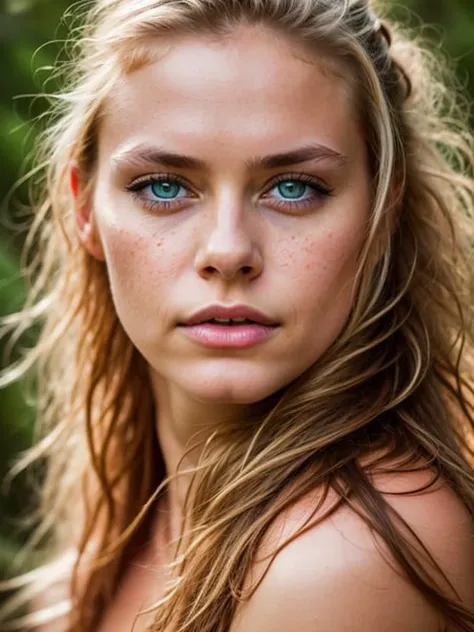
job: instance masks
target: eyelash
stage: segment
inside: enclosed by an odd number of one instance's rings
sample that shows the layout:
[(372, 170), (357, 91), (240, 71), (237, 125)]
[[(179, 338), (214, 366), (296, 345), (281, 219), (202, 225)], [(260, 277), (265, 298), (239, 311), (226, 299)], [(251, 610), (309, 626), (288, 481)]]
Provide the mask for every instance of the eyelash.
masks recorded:
[[(171, 201), (162, 200), (158, 202), (152, 201), (143, 196), (144, 189), (158, 182), (166, 182), (180, 184), (183, 188), (188, 188), (187, 182), (179, 176), (171, 174), (162, 174), (153, 176), (147, 176), (134, 182), (126, 187), (127, 191), (131, 192), (134, 197), (147, 209), (152, 211), (157, 209), (162, 210), (170, 210), (179, 205), (179, 201), (187, 197), (177, 198)], [(311, 197), (297, 202), (290, 200), (286, 202), (276, 202), (276, 206), (285, 209), (301, 209), (314, 205), (317, 199), (324, 199), (330, 197), (333, 193), (332, 189), (323, 185), (312, 177), (307, 174), (301, 173), (291, 173), (278, 176), (272, 181), (271, 186), (267, 189), (267, 193), (281, 182), (302, 182), (310, 187), (315, 192)]]

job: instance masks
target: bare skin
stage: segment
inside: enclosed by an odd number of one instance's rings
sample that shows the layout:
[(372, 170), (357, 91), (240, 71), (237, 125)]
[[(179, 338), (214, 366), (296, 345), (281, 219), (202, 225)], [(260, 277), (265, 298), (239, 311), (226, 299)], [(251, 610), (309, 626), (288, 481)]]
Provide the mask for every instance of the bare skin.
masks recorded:
[[(289, 632), (297, 626), (305, 632), (400, 632), (437, 632), (444, 629), (438, 614), (411, 585), (397, 574), (375, 547), (373, 537), (365, 523), (346, 506), (290, 543), (276, 558), (252, 599), (238, 607), (229, 632), (249, 632), (255, 630), (266, 632)], [(426, 484), (433, 473), (426, 470), (418, 473), (374, 475), (374, 484), (421, 538), (455, 587), (465, 604), (474, 605), (474, 550), (472, 542), (472, 521), (456, 495), (442, 482), (426, 492), (413, 496), (393, 496), (394, 492), (410, 492)], [(116, 596), (97, 632), (127, 632), (131, 629), (137, 612), (162, 596), (165, 578), (164, 564), (168, 551), (166, 538), (162, 535), (137, 558), (124, 577)], [(319, 499), (320, 493), (318, 489), (294, 505), (276, 520), (261, 548), (258, 558), (247, 579), (247, 589), (262, 577), (268, 563), (263, 557), (273, 551), (300, 528)], [(153, 613), (140, 616), (135, 622), (134, 632), (144, 632), (153, 619)], [(326, 512), (337, 498), (331, 493), (319, 511)]]
[[(149, 363), (154, 392), (159, 403), (158, 434), (168, 471), (173, 472), (185, 447), (196, 431), (215, 427), (246, 414), (249, 408), (292, 381), (313, 363), (337, 336), (347, 318), (357, 259), (369, 213), (369, 188), (364, 141), (353, 118), (345, 84), (316, 64), (301, 60), (302, 53), (273, 34), (246, 30), (222, 44), (199, 37), (177, 38), (163, 59), (123, 78), (110, 97), (100, 132), (97, 184), (90, 208), (78, 208), (78, 224), (86, 247), (107, 264), (116, 310), (127, 333)], [(243, 303), (260, 309), (281, 325), (270, 340), (246, 350), (209, 350), (191, 342), (176, 325), (196, 310), (216, 302), (228, 304)], [(166, 173), (179, 176), (187, 182), (177, 190), (173, 209), (148, 208), (125, 188), (146, 176)], [(160, 165), (131, 162), (129, 156), (145, 143), (206, 161), (207, 169), (164, 168)], [(257, 157), (291, 151), (312, 143), (321, 145), (328, 156), (281, 168), (257, 169), (246, 164)], [(313, 188), (303, 182), (296, 203), (279, 191), (276, 178), (296, 173), (313, 179)], [(170, 494), (171, 522), (177, 526), (183, 490), (171, 489)], [(155, 204), (164, 200), (148, 185), (140, 195)]]
[[(270, 32), (247, 29), (220, 43), (196, 35), (171, 40), (166, 57), (125, 77), (111, 95), (100, 132), (97, 184), (91, 204), (77, 209), (77, 223), (85, 248), (107, 265), (117, 314), (130, 338), (148, 362), (154, 394), (160, 405), (155, 427), (168, 471), (173, 472), (193, 435), (239, 418), (309, 368), (338, 335), (348, 315), (357, 259), (369, 214), (370, 190), (364, 139), (356, 122), (346, 86), (320, 63), (304, 61), (303, 52)], [(323, 607), (331, 608), (330, 594), (315, 602), (319, 618), (295, 600), (285, 597), (278, 569), (297, 567), (312, 551), (334, 549), (326, 564), (343, 552), (345, 520), (314, 530), (288, 551), (282, 563), (245, 610), (240, 611), (231, 632), (312, 630), (319, 620), (321, 632), (360, 628), (330, 627)], [(179, 533), (186, 480), (171, 486), (162, 513), (157, 512), (153, 537), (137, 563), (153, 564), (153, 571), (131, 566), (98, 632), (129, 631), (138, 608), (159, 598), (164, 585), (163, 568), (170, 555), (170, 543)], [(226, 351), (205, 349), (188, 339), (176, 325), (198, 308), (217, 303), (253, 305), (281, 324), (273, 337), (250, 349)], [(372, 567), (376, 577), (390, 585), (395, 597), (407, 601), (407, 618), (394, 623), (393, 629), (410, 630), (409, 620), (426, 622), (419, 630), (436, 631), (436, 615), (403, 584), (399, 594), (382, 566)], [(472, 595), (472, 584), (466, 585), (468, 573), (474, 570), (472, 547), (466, 540), (465, 514), (460, 512), (433, 540), (434, 549), (453, 528), (461, 531), (456, 557), (464, 566), (453, 570), (465, 593)], [(203, 168), (172, 167), (129, 160), (145, 144), (198, 158), (208, 164)], [(126, 187), (137, 183), (138, 178), (165, 173), (181, 179), (173, 209), (160, 209), (160, 187), (148, 185), (135, 198)], [(312, 143), (323, 148), (318, 158), (282, 167), (262, 168), (247, 163), (263, 155), (287, 152)], [(351, 524), (355, 550), (366, 549), (367, 556), (352, 556), (361, 574), (375, 555), (362, 525)], [(303, 182), (298, 202), (290, 202), (275, 179), (296, 182), (303, 173), (313, 183)], [(312, 571), (299, 594), (310, 605), (322, 579)], [(432, 509), (419, 505), (418, 524), (429, 523)], [(357, 599), (347, 590), (349, 608), (356, 608), (350, 621), (357, 621)], [(152, 617), (142, 617), (134, 631), (139, 632)], [(367, 625), (360, 607), (361, 632), (373, 629)], [(191, 467), (198, 455), (193, 453), (185, 463)], [(442, 512), (444, 496), (435, 505)], [(344, 611), (340, 602), (332, 606)]]

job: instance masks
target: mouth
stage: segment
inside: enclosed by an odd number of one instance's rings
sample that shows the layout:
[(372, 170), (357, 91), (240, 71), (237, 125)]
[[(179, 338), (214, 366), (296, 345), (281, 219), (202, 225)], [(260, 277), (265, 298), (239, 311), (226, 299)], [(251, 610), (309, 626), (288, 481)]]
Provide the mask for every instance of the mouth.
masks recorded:
[(278, 324), (272, 324), (270, 325), (248, 319), (243, 318), (239, 319), (227, 319), (214, 318), (206, 320), (192, 323), (179, 323), (178, 326), (187, 327), (202, 325), (212, 325), (224, 327), (249, 326), (272, 327), (278, 327)]
[(178, 324), (187, 327), (195, 325), (209, 325), (227, 327), (235, 327), (239, 326), (244, 327), (252, 326), (271, 327), (276, 327), (281, 325), (270, 316), (252, 306), (246, 305), (235, 305), (213, 304), (199, 310)]
[(263, 343), (274, 335), (280, 324), (264, 324), (260, 322), (245, 318), (239, 318), (239, 317), (228, 319), (216, 317), (205, 320), (195, 320), (191, 323), (183, 323), (179, 325), (183, 332), (195, 343), (203, 347), (214, 349), (230, 349), (234, 350), (239, 349), (247, 349), (256, 345)]

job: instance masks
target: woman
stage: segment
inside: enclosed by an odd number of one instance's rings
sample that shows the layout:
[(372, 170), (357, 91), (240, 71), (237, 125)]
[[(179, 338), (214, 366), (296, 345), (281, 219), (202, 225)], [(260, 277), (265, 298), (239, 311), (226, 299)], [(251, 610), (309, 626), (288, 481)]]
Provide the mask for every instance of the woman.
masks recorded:
[(39, 245), (31, 265), (35, 280), (28, 305), (14, 320), (20, 331), (37, 318), (45, 321), (40, 340), (20, 366), (10, 368), (11, 380), (34, 365), (39, 366), (39, 412), (45, 436), (21, 467), (46, 456), (48, 467), (42, 500), (43, 522), (35, 540), (52, 533), (48, 564), (8, 585), (24, 587), (14, 603), (29, 602), (29, 614), (6, 625), (27, 630), (42, 622), (47, 630), (116, 632), (133, 630), (167, 631), (300, 632), (474, 630), (472, 347), (473, 150), (457, 104), (437, 78), (440, 63), (361, 2), (308, 0), (99, 0), (89, 11), (81, 37), (64, 69), (67, 85), (42, 144), (43, 184), (28, 245)]

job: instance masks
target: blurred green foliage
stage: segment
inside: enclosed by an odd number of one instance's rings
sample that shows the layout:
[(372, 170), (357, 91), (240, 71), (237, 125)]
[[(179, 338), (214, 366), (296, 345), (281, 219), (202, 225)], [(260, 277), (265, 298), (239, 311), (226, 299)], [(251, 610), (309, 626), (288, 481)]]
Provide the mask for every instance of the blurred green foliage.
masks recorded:
[[(36, 130), (31, 121), (46, 104), (21, 95), (31, 95), (42, 91), (48, 68), (59, 53), (61, 40), (66, 32), (60, 18), (70, 4), (70, 0), (0, 0), (0, 54), (2, 79), (0, 97), (0, 200), (4, 201), (0, 209), (0, 316), (9, 313), (20, 307), (24, 298), (24, 287), (20, 279), (19, 266), (19, 255), (24, 234), (14, 230), (9, 224), (10, 215), (27, 203), (27, 192), (24, 184), (18, 188), (12, 201), (7, 194), (23, 172), (25, 158), (34, 147)], [(474, 96), (474, 0), (404, 0), (393, 7), (394, 13), (417, 27), (431, 25), (426, 34), (445, 48), (457, 64), (460, 78)], [(15, 385), (0, 391), (0, 481), (2, 481), (13, 458), (31, 444), (34, 412), (23, 400), (24, 385)], [(19, 477), (8, 492), (0, 490), (0, 575), (6, 570), (27, 533), (17, 530), (17, 520), (31, 505), (25, 478)], [(418, 17), (408, 17), (407, 8), (416, 12)], [(5, 341), (0, 341), (0, 358), (5, 348)]]

